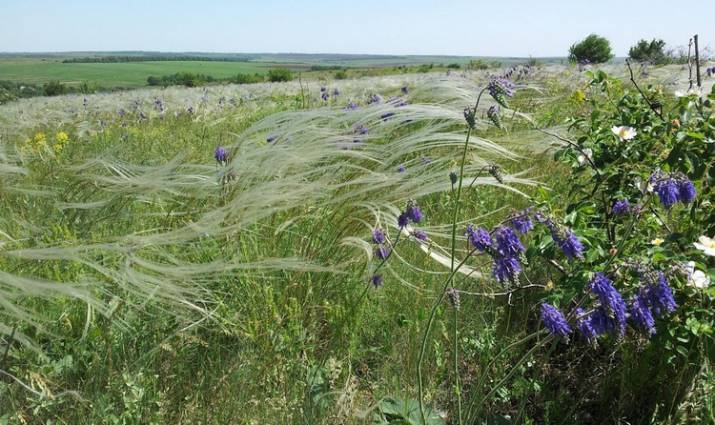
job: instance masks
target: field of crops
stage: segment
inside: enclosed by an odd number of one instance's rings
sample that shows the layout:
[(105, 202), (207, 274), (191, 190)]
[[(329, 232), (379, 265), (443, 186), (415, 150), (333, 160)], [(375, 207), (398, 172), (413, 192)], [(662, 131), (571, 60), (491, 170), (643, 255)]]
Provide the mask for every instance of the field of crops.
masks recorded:
[[(713, 354), (713, 287), (693, 284), (695, 269), (712, 277), (712, 256), (692, 243), (712, 229), (712, 150), (715, 126), (711, 77), (690, 93), (686, 66), (636, 68), (637, 89), (624, 65), (592, 67), (521, 65), (486, 71), (454, 71), (348, 79), (138, 90), (113, 93), (30, 98), (0, 105), (0, 391), (0, 423), (407, 424), (490, 424), (711, 423), (715, 420)], [(120, 86), (142, 85), (147, 75), (175, 73), (176, 63), (74, 64), (0, 63), (0, 78), (39, 82), (44, 79), (112, 81)], [(670, 298), (649, 296), (647, 327), (637, 321), (638, 281), (628, 266), (645, 276), (668, 273)], [(266, 71), (265, 64), (186, 61), (181, 70), (218, 76)], [(695, 194), (679, 188), (668, 208), (660, 190), (641, 185), (653, 173), (651, 185), (692, 183)], [(611, 277), (622, 294), (604, 296), (602, 273)], [(628, 324), (609, 303), (628, 303)], [(589, 327), (599, 312), (604, 325), (601, 333)], [(681, 264), (693, 259), (693, 271), (683, 275)]]
[(232, 77), (240, 73), (264, 73), (277, 65), (265, 63), (198, 61), (171, 61), (115, 63), (63, 63), (58, 60), (19, 59), (15, 60), (0, 60), (0, 80), (14, 81), (32, 84), (41, 84), (50, 81), (57, 81), (70, 84), (78, 84), (82, 82), (95, 83), (107, 88), (118, 87), (133, 87), (146, 86), (148, 77), (174, 74), (178, 72), (185, 72), (209, 75), (218, 78)]

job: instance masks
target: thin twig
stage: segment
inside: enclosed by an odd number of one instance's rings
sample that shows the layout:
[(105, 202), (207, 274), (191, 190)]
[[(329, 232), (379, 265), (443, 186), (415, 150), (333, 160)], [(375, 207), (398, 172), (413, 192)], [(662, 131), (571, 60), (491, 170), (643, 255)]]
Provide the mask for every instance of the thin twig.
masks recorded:
[(630, 76), (630, 80), (649, 106), (658, 116), (663, 122), (665, 119), (661, 111), (656, 104), (651, 101), (645, 94), (638, 85), (635, 79), (633, 71), (629, 60), (627, 58), (626, 62), (629, 72)]

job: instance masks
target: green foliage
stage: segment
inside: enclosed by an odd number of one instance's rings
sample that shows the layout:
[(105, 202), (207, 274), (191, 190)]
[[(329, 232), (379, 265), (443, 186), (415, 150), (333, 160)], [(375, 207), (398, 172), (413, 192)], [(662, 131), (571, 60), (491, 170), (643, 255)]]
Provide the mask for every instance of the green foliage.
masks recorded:
[(175, 85), (181, 85), (187, 87), (193, 87), (217, 81), (216, 79), (209, 75), (189, 73), (190, 72), (181, 72), (175, 74), (158, 77), (151, 76), (147, 78), (147, 84), (151, 86), (161, 86), (165, 87)]
[(444, 421), (432, 408), (425, 408), (425, 422), (423, 422), (419, 409), (419, 406), (416, 400), (405, 400), (389, 397), (381, 400), (378, 404), (373, 415), (373, 425), (445, 425)]
[(268, 78), (270, 82), (284, 82), (291, 81), (293, 78), (292, 72), (286, 68), (275, 68), (268, 71)]
[(348, 78), (348, 75), (346, 70), (339, 70), (334, 73), (334, 78), (337, 80), (343, 80)]
[(451, 63), (447, 65), (448, 70), (449, 69), (460, 69), (461, 67), (462, 66), (458, 63)]
[(666, 54), (665, 47), (666, 43), (661, 39), (655, 39), (655, 38), (649, 42), (647, 40), (643, 39), (629, 49), (629, 57), (634, 60), (640, 62), (645, 62), (658, 65), (666, 64), (670, 62), (670, 58)]
[(66, 87), (67, 86), (56, 80), (48, 82), (43, 85), (43, 92), (45, 96), (56, 96), (64, 94), (68, 91)]
[(249, 84), (256, 83), (264, 81), (264, 76), (257, 73), (252, 75), (250, 74), (238, 74), (230, 80), (232, 83), (239, 84)]
[(611, 49), (610, 42), (605, 38), (595, 34), (591, 34), (583, 40), (572, 45), (569, 50), (569, 59), (571, 62), (586, 63), (604, 63), (610, 60), (614, 56)]

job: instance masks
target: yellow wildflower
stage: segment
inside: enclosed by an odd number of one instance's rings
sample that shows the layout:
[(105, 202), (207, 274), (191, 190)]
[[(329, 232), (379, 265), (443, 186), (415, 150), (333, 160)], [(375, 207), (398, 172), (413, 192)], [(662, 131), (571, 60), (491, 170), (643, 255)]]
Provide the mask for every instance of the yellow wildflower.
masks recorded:
[(656, 246), (660, 246), (664, 241), (664, 239), (660, 238), (656, 238), (651, 241), (652, 246), (653, 245)]

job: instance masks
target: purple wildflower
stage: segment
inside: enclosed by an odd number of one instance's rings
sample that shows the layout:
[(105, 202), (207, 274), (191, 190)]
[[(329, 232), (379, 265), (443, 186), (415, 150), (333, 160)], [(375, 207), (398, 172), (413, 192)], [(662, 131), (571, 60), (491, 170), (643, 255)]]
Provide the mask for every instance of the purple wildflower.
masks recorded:
[(612, 210), (614, 215), (620, 216), (628, 214), (630, 211), (630, 205), (628, 200), (626, 199), (619, 199), (621, 200), (616, 200), (613, 205)]
[(625, 333), (626, 319), (626, 305), (621, 295), (613, 285), (611, 280), (601, 273), (596, 273), (595, 277), (590, 281), (589, 288), (598, 298), (602, 307), (610, 313), (618, 324), (619, 334), (622, 335)]
[(497, 128), (502, 128), (502, 125), (500, 117), (500, 109), (498, 105), (491, 105), (487, 111), (487, 116)]
[(522, 213), (511, 220), (511, 224), (514, 229), (523, 234), (525, 234), (529, 231), (533, 229), (533, 223), (529, 217), (527, 213)]
[(214, 156), (217, 162), (221, 163), (225, 163), (228, 161), (229, 155), (228, 151), (223, 147), (219, 146), (215, 149)]
[(401, 92), (404, 94), (408, 94), (409, 90), (408, 85), (407, 87), (406, 85), (401, 87)]
[(545, 326), (551, 334), (562, 337), (566, 337), (572, 332), (563, 314), (558, 309), (551, 305), (544, 302), (541, 306), (541, 319)]
[(409, 222), (409, 218), (405, 212), (403, 212), (398, 216), (397, 221), (398, 225), (400, 228), (404, 228)]
[(669, 208), (673, 205), (679, 200), (680, 192), (677, 181), (674, 179), (669, 177), (664, 179), (657, 181), (653, 188), (658, 195), (661, 203), (664, 207)]
[(489, 233), (486, 229), (480, 227), (476, 229), (471, 225), (467, 225), (467, 229), (465, 235), (472, 246), (480, 251), (484, 251), (488, 248), (492, 246), (493, 242)]
[(521, 266), (518, 259), (514, 257), (498, 257), (494, 259), (492, 271), (495, 278), (501, 283), (512, 281), (514, 281), (521, 270)]
[(327, 92), (327, 87), (323, 86), (320, 87), (320, 92), (322, 93)]
[(383, 280), (382, 276), (378, 274), (374, 274), (371, 279), (371, 282), (374, 287), (377, 288), (383, 285)]
[(510, 81), (506, 79), (501, 77), (493, 76), (490, 80), (487, 86), (487, 89), (490, 95), (501, 105), (505, 107), (509, 107), (506, 100), (507, 97), (513, 97), (515, 88), (514, 84)]
[(425, 242), (428, 240), (428, 236), (427, 233), (421, 230), (415, 230), (413, 234), (416, 239), (420, 241)]
[(368, 127), (363, 124), (359, 124), (355, 126), (353, 130), (355, 134), (364, 135), (368, 134), (369, 130)]
[(322, 100), (327, 102), (328, 101), (330, 96), (328, 92), (326, 91), (321, 94), (321, 96)]
[(407, 208), (405, 212), (410, 220), (416, 223), (420, 223), (423, 218), (423, 214), (419, 206), (414, 203), (410, 203)]
[(267, 143), (271, 143), (275, 141), (277, 138), (277, 136), (272, 134), (267, 136), (266, 141)]
[(375, 249), (375, 255), (378, 259), (385, 260), (388, 258), (391, 252), (390, 248), (382, 244), (379, 244)]
[(569, 260), (578, 259), (583, 259), (583, 254), (584, 248), (581, 242), (575, 234), (570, 229), (566, 229), (562, 236), (552, 231), (552, 237), (564, 254)]
[(374, 243), (377, 244), (381, 244), (385, 242), (386, 240), (384, 233), (381, 229), (377, 228), (375, 228), (372, 233), (372, 238)]
[(683, 178), (679, 184), (679, 196), (680, 200), (684, 203), (690, 203), (694, 201), (696, 196), (696, 190), (693, 183), (688, 178)]
[(600, 335), (608, 333), (615, 333), (617, 329), (617, 324), (615, 320), (609, 315), (603, 307), (598, 307), (589, 317), (589, 324), (590, 328), (595, 335)]
[(585, 312), (581, 307), (574, 309), (574, 314), (576, 318), (576, 325), (579, 331), (584, 338), (590, 343), (594, 343), (598, 335), (592, 324), (591, 317), (589, 316), (585, 316)]
[(404, 165), (402, 164), (400, 164), (397, 169), (398, 172), (401, 173), (406, 171), (406, 169)]
[(379, 117), (384, 121), (388, 121), (387, 120), (395, 115), (395, 113), (393, 112), (387, 112), (383, 114)]
[(498, 254), (503, 257), (516, 257), (526, 250), (518, 237), (511, 228), (504, 226), (500, 226), (495, 232), (496, 245)]
[(656, 333), (655, 322), (651, 310), (649, 309), (647, 295), (646, 291), (641, 290), (632, 299), (629, 307), (630, 319), (636, 327), (646, 330), (650, 336)]
[(664, 273), (659, 272), (657, 281), (647, 287), (646, 292), (649, 304), (656, 316), (661, 316), (667, 313), (673, 312), (677, 307), (674, 296)]
[(359, 108), (358, 104), (352, 101), (349, 101), (345, 108), (346, 112), (348, 110), (354, 110)]
[(333, 96), (336, 97), (340, 95), (340, 93), (339, 89), (335, 88), (332, 93)]

